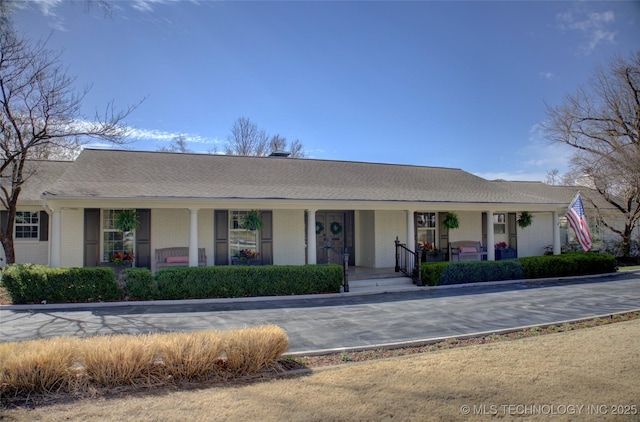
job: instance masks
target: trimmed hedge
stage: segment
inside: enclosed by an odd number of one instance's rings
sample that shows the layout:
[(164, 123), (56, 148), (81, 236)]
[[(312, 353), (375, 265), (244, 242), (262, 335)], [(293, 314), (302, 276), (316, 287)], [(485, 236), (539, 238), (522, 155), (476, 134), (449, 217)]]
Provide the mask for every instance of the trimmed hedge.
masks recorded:
[(6, 287), (14, 304), (39, 303), (45, 300), (50, 303), (113, 301), (125, 298), (132, 300), (180, 299), (284, 295), (339, 292), (342, 284), (342, 267), (338, 265), (272, 266), (175, 267), (159, 270), (154, 278), (147, 268), (130, 268), (122, 272), (120, 287), (111, 268), (49, 268), (43, 265), (25, 264), (8, 265), (2, 274), (2, 282)]
[(117, 300), (121, 298), (121, 291), (118, 287), (114, 273), (110, 268), (49, 268), (43, 265), (27, 264), (10, 264), (2, 272), (2, 282), (6, 288), (14, 304), (39, 303), (44, 301), (50, 303), (89, 302)]
[(424, 284), (431, 286), (509, 280), (588, 275), (616, 272), (617, 263), (613, 256), (595, 253), (570, 253), (561, 255), (528, 257), (501, 261), (480, 261), (458, 262), (422, 263), (422, 279)]
[(145, 268), (130, 268), (123, 271), (122, 274), (125, 275), (125, 296), (128, 295), (130, 300), (146, 300), (154, 298), (157, 293), (157, 286), (149, 269)]
[(156, 275), (157, 292), (151, 297), (157, 299), (186, 299), (207, 298), (306, 294), (328, 292), (339, 292), (342, 281), (342, 267), (338, 265), (307, 265), (303, 266), (230, 266), (208, 267), (179, 267), (169, 268), (158, 271)]

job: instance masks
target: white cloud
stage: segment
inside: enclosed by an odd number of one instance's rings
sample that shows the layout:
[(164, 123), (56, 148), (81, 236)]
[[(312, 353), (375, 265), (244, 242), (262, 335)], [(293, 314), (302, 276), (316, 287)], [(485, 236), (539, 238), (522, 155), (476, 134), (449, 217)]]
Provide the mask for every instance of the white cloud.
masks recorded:
[(173, 133), (156, 130), (138, 129), (131, 128), (129, 132), (128, 138), (139, 140), (148, 140), (170, 142), (174, 139), (180, 136), (184, 138), (186, 142), (191, 143), (213, 145), (223, 144), (226, 141), (222, 141), (215, 138), (209, 138), (198, 135), (183, 133)]
[(615, 13), (610, 10), (602, 12), (594, 12), (581, 8), (557, 14), (556, 20), (560, 29), (566, 31), (577, 31), (581, 36), (583, 40), (579, 47), (583, 53), (589, 54), (602, 44), (613, 44), (615, 41), (616, 32), (610, 29), (609, 26), (615, 24)]
[(539, 72), (538, 74), (541, 78), (549, 80), (553, 79), (555, 76), (555, 74), (551, 72)]

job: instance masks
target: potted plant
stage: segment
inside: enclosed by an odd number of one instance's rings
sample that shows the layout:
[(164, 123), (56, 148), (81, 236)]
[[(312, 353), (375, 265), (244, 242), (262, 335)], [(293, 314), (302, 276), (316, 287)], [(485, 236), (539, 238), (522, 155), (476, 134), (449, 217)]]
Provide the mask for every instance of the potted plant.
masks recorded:
[(444, 220), (442, 221), (442, 225), (448, 229), (455, 229), (459, 228), (459, 222), (457, 214), (453, 212), (446, 212)]
[(520, 216), (517, 220), (517, 222), (520, 228), (525, 228), (531, 225), (532, 223), (533, 217), (531, 213), (526, 211), (522, 211), (524, 212), (521, 212)]
[(422, 262), (440, 262), (444, 260), (444, 255), (441, 250), (436, 247), (435, 244), (427, 242), (423, 242), (421, 246), (422, 252), (422, 257), (421, 255)]
[(516, 249), (512, 248), (504, 242), (499, 242), (494, 245), (495, 251), (495, 259), (498, 260), (513, 259), (517, 258), (517, 253)]
[(136, 209), (126, 209), (128, 210), (123, 210), (117, 213), (114, 219), (114, 228), (123, 232), (132, 231), (139, 227), (139, 223)]
[(261, 260), (259, 260), (259, 253), (254, 250), (250, 249), (243, 249), (238, 252), (238, 254), (232, 258), (232, 265), (261, 265)]
[(243, 228), (250, 230), (261, 230), (263, 226), (263, 223), (260, 217), (258, 210), (250, 210), (244, 217), (242, 221)]

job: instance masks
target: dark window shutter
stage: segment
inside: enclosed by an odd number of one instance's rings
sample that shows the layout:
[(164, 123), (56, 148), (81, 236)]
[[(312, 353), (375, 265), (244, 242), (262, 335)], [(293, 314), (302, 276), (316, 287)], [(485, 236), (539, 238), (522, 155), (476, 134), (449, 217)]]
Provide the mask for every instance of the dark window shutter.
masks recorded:
[(228, 239), (229, 235), (229, 217), (228, 210), (216, 210), (214, 214), (215, 238), (214, 243), (215, 241), (214, 264), (217, 265), (228, 265), (229, 263)]
[[(494, 247), (487, 244), (488, 240), (487, 226), (487, 222), (488, 214), (484, 212), (483, 211), (481, 220), (482, 234), (482, 245), (487, 248), (487, 252), (490, 248)], [(492, 219), (491, 226), (491, 230), (493, 230), (493, 221)]]
[(49, 236), (49, 216), (47, 212), (43, 211), (42, 210), (39, 214), (39, 240), (42, 241), (48, 241)]
[(508, 213), (507, 219), (507, 223), (509, 240), (509, 246), (517, 250), (517, 238), (516, 217), (516, 213)]
[(136, 267), (145, 267), (151, 270), (151, 238), (151, 209), (137, 209), (137, 211), (139, 226), (136, 232)]
[(440, 241), (439, 242), (439, 248), (443, 251), (448, 254), (449, 244), (449, 229), (445, 226), (442, 225), (442, 221), (444, 221), (446, 217), (446, 212), (439, 212), (437, 215), (437, 228), (439, 232)]
[(84, 209), (84, 267), (97, 267), (100, 261), (100, 209)]
[(4, 210), (2, 211), (0, 211), (0, 229), (6, 236), (6, 228), (8, 221), (8, 211)]
[(261, 211), (260, 217), (263, 223), (263, 227), (260, 231), (260, 258), (263, 265), (273, 265), (273, 234), (272, 211)]

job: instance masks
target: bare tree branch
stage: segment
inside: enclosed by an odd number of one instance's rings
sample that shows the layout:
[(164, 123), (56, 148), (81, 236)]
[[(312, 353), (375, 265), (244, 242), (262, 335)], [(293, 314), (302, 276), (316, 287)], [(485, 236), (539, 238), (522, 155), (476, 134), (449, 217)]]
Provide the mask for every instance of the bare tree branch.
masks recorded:
[(601, 197), (617, 211), (615, 219), (621, 217), (624, 222), (624, 229), (620, 229), (613, 220), (608, 222), (604, 212), (596, 207), (606, 227), (621, 237), (625, 257), (629, 255), (632, 234), (640, 219), (640, 50), (627, 59), (617, 58), (606, 68), (597, 68), (589, 82), (574, 93), (565, 97), (564, 103), (556, 107), (547, 107), (548, 120), (543, 126), (546, 137), (552, 142), (565, 144), (577, 149), (571, 160), (573, 171), (588, 177)]
[[(60, 54), (46, 48), (46, 41), (34, 42), (19, 37), (7, 20), (8, 24), (0, 27), (0, 177), (2, 181), (0, 202), (8, 211), (7, 225), (0, 228), (0, 241), (4, 248), (8, 264), (16, 261), (13, 245), (13, 232), (17, 203), (23, 184), (30, 174), (25, 171), (26, 160), (74, 155), (89, 138), (103, 139), (118, 145), (126, 143), (129, 127), (123, 122), (139, 104), (117, 111), (112, 102), (107, 105), (103, 114), (97, 114), (91, 121), (81, 114), (81, 102), (88, 90), (76, 92), (74, 88), (75, 78), (68, 75), (60, 62)], [(4, 0), (0, 0), (0, 18), (3, 14)]]

